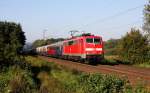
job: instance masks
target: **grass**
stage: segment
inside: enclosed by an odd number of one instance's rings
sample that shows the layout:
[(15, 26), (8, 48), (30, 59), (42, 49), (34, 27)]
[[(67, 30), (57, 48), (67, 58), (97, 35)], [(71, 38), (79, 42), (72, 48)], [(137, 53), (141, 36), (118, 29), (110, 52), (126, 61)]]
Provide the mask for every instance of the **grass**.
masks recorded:
[(30, 65), (29, 69), (23, 69), (17, 66), (14, 66), (6, 69), (1, 72), (0, 73), (0, 93), (48, 93), (148, 93), (148, 92), (144, 87), (140, 87), (136, 88), (133, 89), (127, 81), (128, 80), (118, 78), (118, 77), (111, 75), (104, 75), (99, 73), (91, 74), (80, 72), (74, 69), (68, 69), (59, 65), (57, 65), (52, 62), (48, 62), (37, 57), (36, 57), (29, 56), (25, 57), (27, 64), (31, 64)]
[(146, 68), (150, 68), (150, 62), (146, 62), (142, 63), (139, 62), (138, 64), (130, 64), (130, 62), (121, 61), (118, 56), (114, 55), (111, 55), (107, 56), (106, 54), (105, 59), (106, 60), (103, 60), (101, 64), (114, 65), (121, 64), (134, 66), (139, 67)]
[[(38, 75), (38, 79), (39, 78), (41, 82), (41, 86), (43, 86), (47, 87), (48, 91), (52, 90), (53, 92), (54, 93), (61, 93), (59, 92), (66, 93), (106, 93), (120, 93), (120, 92), (124, 93), (129, 92), (127, 93), (132, 93), (136, 91), (136, 93), (142, 93), (147, 93), (147, 91), (142, 85), (141, 87), (137, 86), (136, 88), (132, 88), (128, 82), (127, 82), (128, 80), (118, 78), (118, 77), (111, 75), (104, 75), (99, 73), (93, 74), (88, 74), (81, 72), (78, 71), (74, 69), (68, 69), (64, 67), (57, 65), (51, 62), (47, 62), (38, 58), (28, 57), (28, 59), (32, 59), (31, 63), (32, 64), (32, 62), (36, 62), (37, 63), (33, 63), (34, 66), (41, 66), (39, 67), (45, 66), (43, 67), (47, 66), (52, 69), (46, 72), (42, 70), (41, 71)], [(107, 58), (108, 62), (115, 64), (116, 64), (116, 61)], [(45, 87), (44, 89), (46, 89)], [(39, 61), (36, 61), (37, 60)], [(55, 90), (57, 91), (54, 91)], [(139, 92), (138, 91), (139, 89)]]
[(107, 65), (118, 65), (119, 63), (115, 60), (115, 56), (105, 56), (104, 58), (100, 63), (100, 64)]
[(146, 68), (150, 68), (150, 63), (146, 62), (148, 63), (135, 64), (134, 66), (139, 67)]
[[(112, 93), (116, 93), (115, 86), (121, 87), (125, 86), (125, 84), (124, 80), (119, 79), (119, 78), (108, 75), (108, 76), (103, 75), (99, 74), (87, 74), (80, 72), (79, 72), (75, 70), (70, 70), (63, 67), (55, 64), (51, 62), (47, 62), (40, 59), (39, 58), (27, 57), (28, 62), (35, 68), (35, 67), (41, 69), (38, 71), (36, 70), (38, 74), (36, 74), (36, 76), (40, 81), (41, 82), (40, 86), (39, 91), (46, 91), (56, 93), (92, 93), (96, 93), (96, 91), (107, 91), (107, 90), (111, 92)], [(43, 67), (49, 67), (50, 69), (45, 71)], [(123, 91), (123, 88), (120, 88), (116, 91)], [(99, 81), (97, 82), (93, 82), (96, 80)], [(91, 89), (93, 85), (93, 89), (91, 91)], [(107, 81), (108, 79), (109, 81), (109, 82)], [(97, 84), (99, 82), (98, 86)], [(31, 63), (34, 62), (33, 64)], [(105, 82), (100, 82), (103, 81)], [(119, 83), (114, 83), (117, 82)], [(36, 61), (37, 60), (39, 61)]]
[(21, 69), (19, 66), (14, 66), (10, 67), (4, 70), (4, 72), (1, 72), (0, 75), (0, 93), (11, 93), (9, 92), (14, 93), (20, 93), (18, 92), (22, 93), (24, 92), (25, 93), (29, 93), (34, 91), (35, 84), (32, 78), (32, 76), (30, 72), (26, 70)]

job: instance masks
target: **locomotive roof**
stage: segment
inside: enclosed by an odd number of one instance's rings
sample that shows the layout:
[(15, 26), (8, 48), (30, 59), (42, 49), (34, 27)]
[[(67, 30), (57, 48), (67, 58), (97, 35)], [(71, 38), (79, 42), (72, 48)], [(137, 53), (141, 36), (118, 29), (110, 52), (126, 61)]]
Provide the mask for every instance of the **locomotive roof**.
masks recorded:
[(88, 38), (88, 37), (91, 38), (95, 38), (93, 37), (100, 38), (102, 37), (100, 36), (91, 35), (90, 33), (86, 33), (88, 34), (81, 34), (83, 35), (73, 37), (69, 39), (67, 39), (63, 41), (61, 41), (51, 44), (39, 47), (36, 48), (45, 48), (51, 46), (59, 46), (63, 45), (63, 42), (66, 42), (79, 39)]
[(73, 37), (69, 39), (64, 40), (64, 42), (71, 41), (71, 40), (75, 40), (85, 38), (89, 38), (87, 37), (91, 38), (95, 38), (93, 37), (100, 38), (102, 37), (100, 36), (91, 35), (87, 35), (85, 36), (79, 36)]

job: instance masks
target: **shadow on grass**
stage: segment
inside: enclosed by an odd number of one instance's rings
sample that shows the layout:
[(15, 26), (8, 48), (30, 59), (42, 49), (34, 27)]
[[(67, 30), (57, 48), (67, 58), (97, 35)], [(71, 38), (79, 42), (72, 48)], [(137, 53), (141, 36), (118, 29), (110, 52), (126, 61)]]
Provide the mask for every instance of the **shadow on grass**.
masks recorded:
[(131, 62), (123, 61), (115, 59), (102, 59), (104, 60), (100, 61), (100, 64), (105, 65), (113, 65), (111, 66), (116, 65), (120, 65), (118, 64), (127, 65), (132, 65)]
[(104, 59), (100, 61), (99, 64), (106, 65), (113, 65), (111, 66), (115, 65), (119, 65), (119, 64), (116, 60), (112, 60), (108, 59), (110, 60), (106, 59)]
[(129, 65), (132, 65), (131, 62), (126, 61), (117, 60), (115, 61), (119, 64)]
[(40, 79), (38, 78), (37, 77), (40, 72), (44, 72), (49, 73), (51, 72), (51, 68), (48, 66), (43, 66), (39, 67), (33, 66), (32, 68), (31, 66), (31, 71), (33, 75), (34, 80), (37, 85), (38, 89), (40, 87), (41, 83)]

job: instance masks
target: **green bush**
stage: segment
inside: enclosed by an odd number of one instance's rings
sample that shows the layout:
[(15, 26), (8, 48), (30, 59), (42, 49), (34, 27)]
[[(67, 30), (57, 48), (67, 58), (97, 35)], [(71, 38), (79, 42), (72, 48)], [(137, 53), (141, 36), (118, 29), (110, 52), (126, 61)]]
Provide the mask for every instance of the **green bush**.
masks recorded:
[(107, 41), (104, 43), (105, 56), (106, 55), (117, 55), (117, 47), (119, 43), (119, 39), (111, 39)]
[(142, 35), (143, 34), (139, 31), (141, 30), (137, 30), (133, 28), (132, 27), (131, 32), (127, 33), (124, 37), (121, 38), (118, 51), (119, 55), (123, 62), (130, 62), (130, 64), (137, 64), (147, 62), (150, 58), (148, 58), (148, 40), (146, 36)]
[(125, 80), (120, 79), (116, 77), (109, 75), (93, 74), (83, 74), (79, 77), (78, 81), (79, 79), (78, 83), (79, 81), (81, 88), (83, 92), (84, 93), (118, 93), (123, 92), (124, 87), (126, 84)]

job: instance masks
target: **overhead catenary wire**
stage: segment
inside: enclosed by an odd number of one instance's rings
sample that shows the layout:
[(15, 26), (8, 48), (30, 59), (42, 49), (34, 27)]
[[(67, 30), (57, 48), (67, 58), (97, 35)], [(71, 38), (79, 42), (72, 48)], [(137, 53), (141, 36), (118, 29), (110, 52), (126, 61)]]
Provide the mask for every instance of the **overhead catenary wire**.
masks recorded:
[[(134, 7), (130, 8), (126, 10), (121, 11), (113, 15), (109, 16), (108, 16), (104, 18), (96, 20), (96, 21), (85, 24), (84, 24), (76, 29), (77, 30), (79, 30), (80, 31), (82, 27), (83, 29), (81, 30), (85, 29), (85, 28), (95, 24), (102, 23), (100, 24), (104, 24), (104, 22), (108, 21), (113, 20), (121, 16), (128, 14), (128, 13), (136, 10), (142, 7), (144, 7), (144, 4)], [(62, 29), (67, 28), (68, 28), (68, 24), (67, 26), (62, 27), (60, 31), (59, 29), (59, 32), (62, 32)], [(72, 30), (71, 28), (70, 31)], [(108, 28), (110, 28), (109, 26)], [(73, 29), (74, 29), (74, 28), (73, 27)]]
[(142, 7), (144, 7), (143, 3), (142, 5), (141, 5), (134, 7), (130, 8), (126, 10), (121, 11), (113, 15), (105, 17), (106, 18), (99, 19), (93, 22), (91, 22), (81, 26), (81, 28), (89, 26), (89, 25), (93, 25), (99, 23), (103, 23), (107, 21), (113, 20), (118, 17), (125, 15), (128, 13), (132, 11), (134, 11)]
[(132, 26), (138, 24), (144, 20), (141, 19), (139, 20), (137, 20), (133, 22), (125, 24), (115, 26), (104, 28), (103, 29), (111, 30), (118, 29), (123, 28), (121, 27), (130, 26), (128, 25)]

